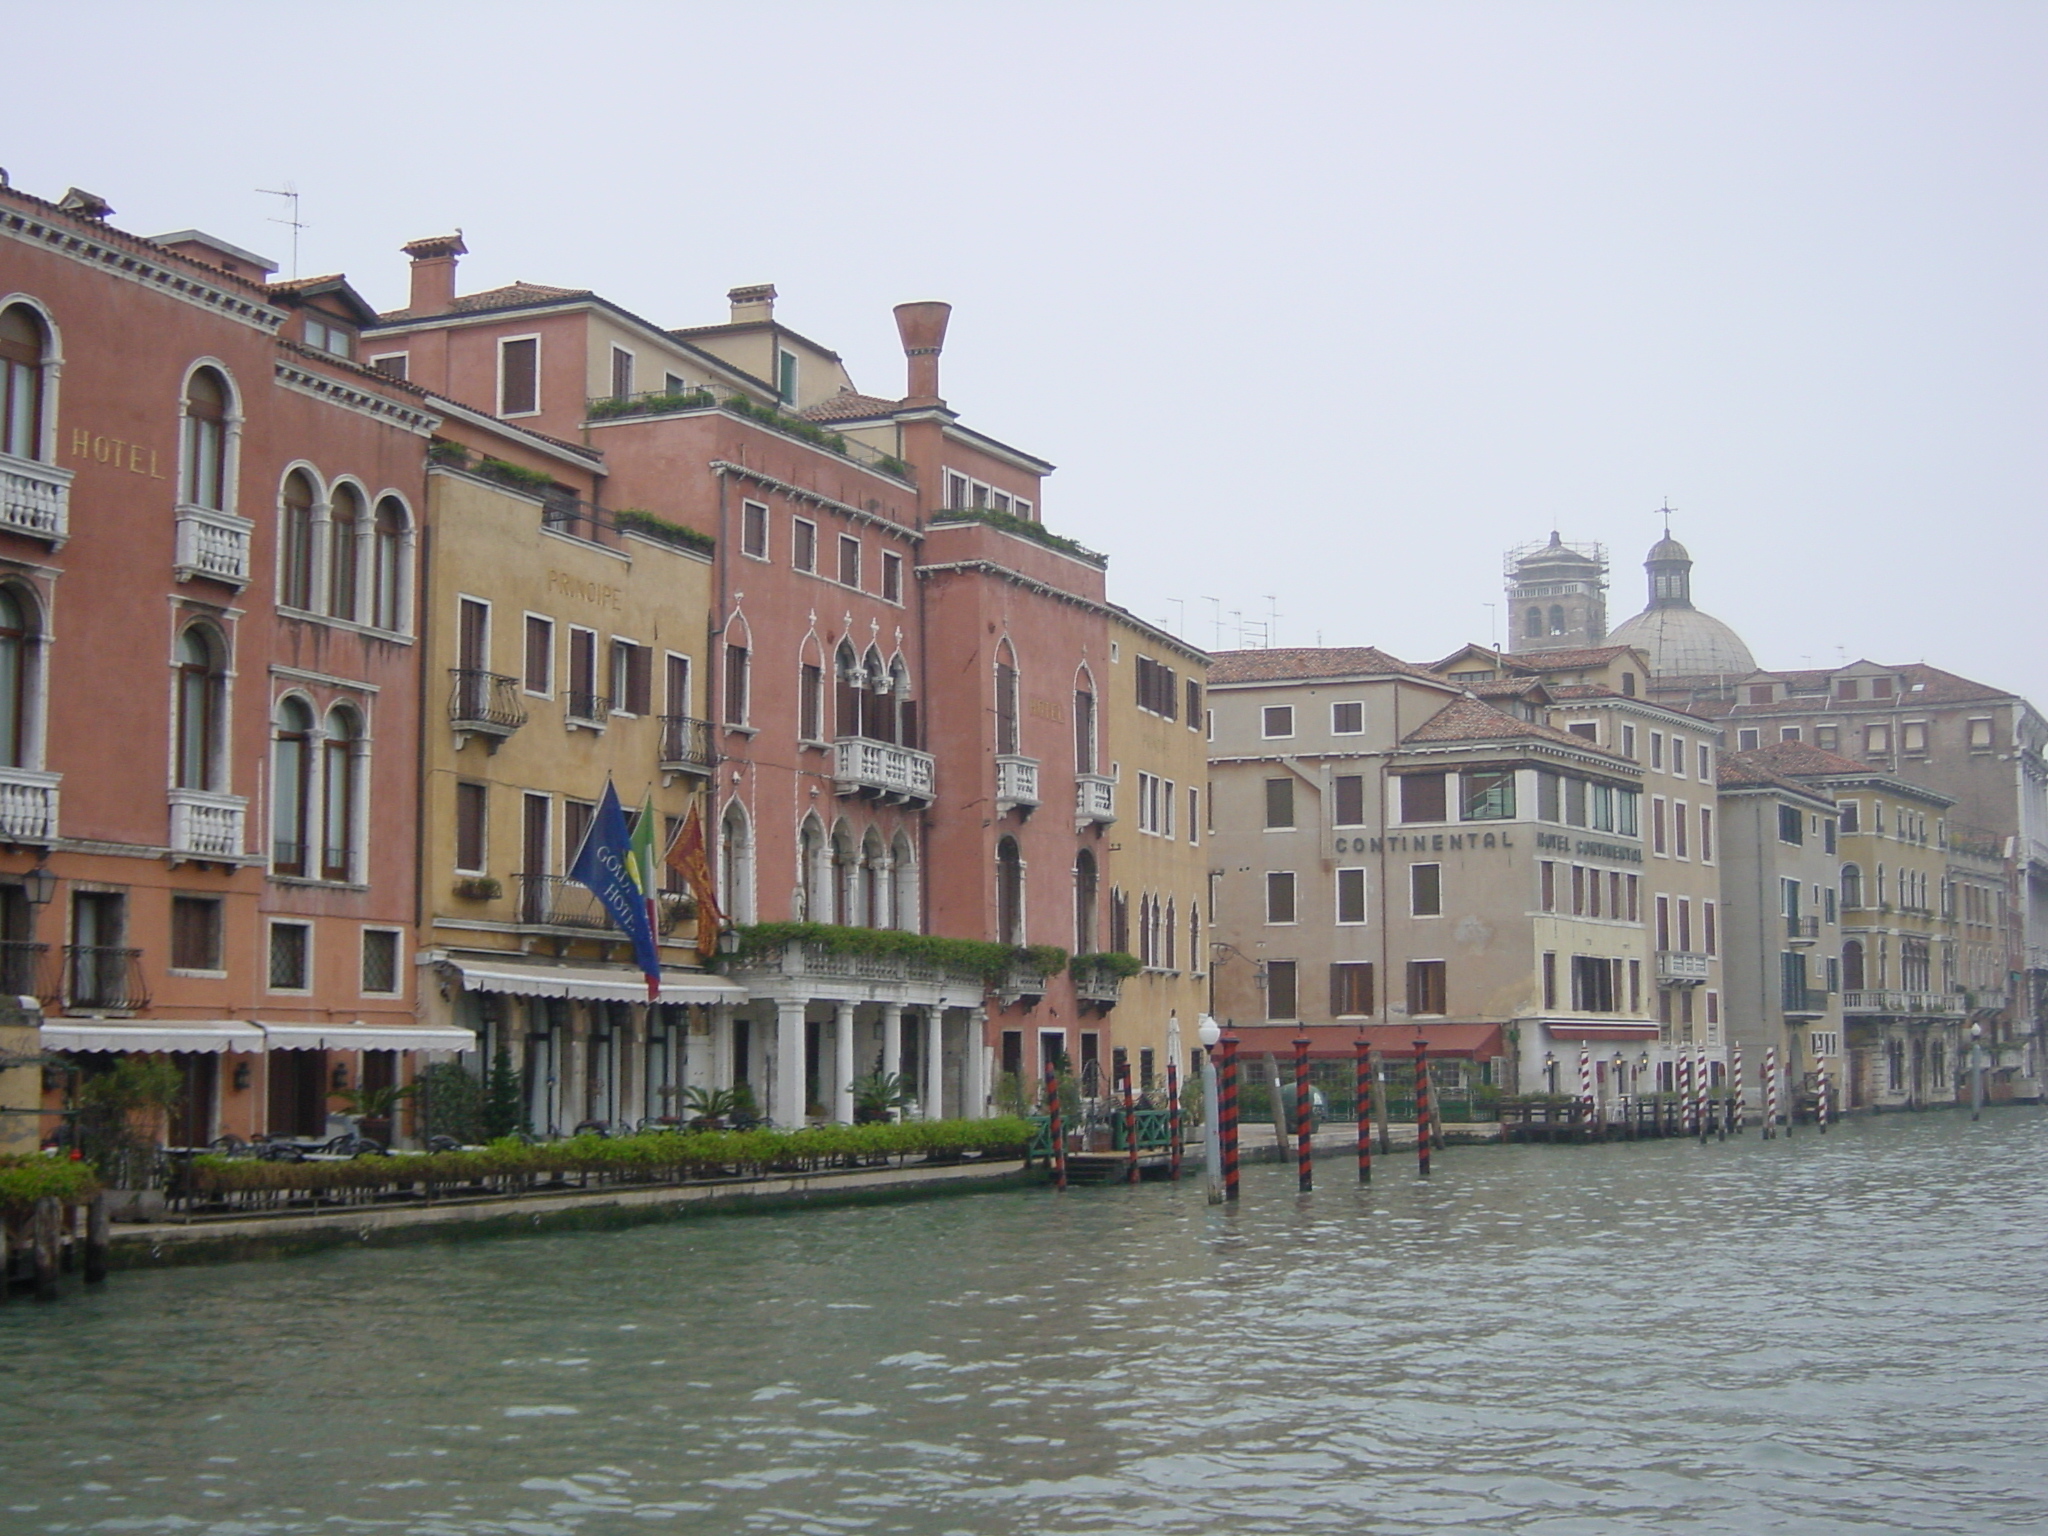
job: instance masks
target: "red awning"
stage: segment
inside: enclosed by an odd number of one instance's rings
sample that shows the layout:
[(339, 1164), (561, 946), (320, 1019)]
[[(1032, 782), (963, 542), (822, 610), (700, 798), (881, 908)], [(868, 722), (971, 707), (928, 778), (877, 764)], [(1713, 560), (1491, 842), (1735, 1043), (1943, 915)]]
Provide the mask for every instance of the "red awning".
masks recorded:
[(1552, 1039), (1563, 1040), (1610, 1041), (1646, 1041), (1658, 1038), (1659, 1028), (1656, 1023), (1633, 1024), (1609, 1023), (1594, 1024), (1572, 1021), (1545, 1022), (1544, 1027)]
[(1391, 1057), (1412, 1057), (1416, 1038), (1426, 1039), (1431, 1056), (1484, 1060), (1505, 1054), (1501, 1025), (1486, 1023), (1426, 1023), (1415, 1025), (1366, 1025), (1363, 1030), (1347, 1025), (1238, 1024), (1232, 1027), (1238, 1039), (1240, 1054), (1272, 1052), (1291, 1057), (1294, 1037), (1305, 1033), (1310, 1041), (1311, 1057), (1354, 1059), (1356, 1038), (1363, 1032), (1369, 1046)]

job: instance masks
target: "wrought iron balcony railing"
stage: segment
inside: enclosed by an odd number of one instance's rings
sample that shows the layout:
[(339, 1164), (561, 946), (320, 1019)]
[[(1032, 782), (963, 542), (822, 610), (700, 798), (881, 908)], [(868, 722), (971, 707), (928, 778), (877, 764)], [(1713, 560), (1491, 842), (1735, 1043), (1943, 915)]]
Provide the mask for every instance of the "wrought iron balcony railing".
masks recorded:
[(661, 732), (659, 766), (662, 771), (708, 774), (716, 764), (715, 731), (710, 722), (685, 715), (663, 715), (661, 719)]
[(132, 948), (72, 945), (65, 947), (65, 1003), (72, 1010), (127, 1011), (146, 1007), (151, 1000), (140, 962), (142, 950)]
[(509, 736), (527, 721), (527, 713), (520, 699), (517, 678), (474, 669), (451, 668), (452, 689), (449, 707), (450, 722), (458, 733), (483, 735), (494, 744)]

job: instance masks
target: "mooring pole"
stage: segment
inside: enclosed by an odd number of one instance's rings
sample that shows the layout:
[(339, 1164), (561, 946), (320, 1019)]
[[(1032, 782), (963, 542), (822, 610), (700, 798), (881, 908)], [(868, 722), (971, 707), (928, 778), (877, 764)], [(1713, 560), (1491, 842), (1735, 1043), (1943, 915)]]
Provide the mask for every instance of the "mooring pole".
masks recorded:
[(1426, 1038), (1417, 1038), (1414, 1043), (1418, 1166), (1418, 1177), (1429, 1178), (1431, 1169), (1430, 1096)]
[(1178, 1063), (1170, 1059), (1166, 1067), (1167, 1081), (1169, 1145), (1169, 1179), (1177, 1182), (1181, 1176), (1183, 1156), (1183, 1132), (1179, 1085)]
[(1816, 1081), (1816, 1119), (1819, 1130), (1823, 1135), (1828, 1128), (1829, 1118), (1829, 1079), (1825, 1062), (1817, 1062)]
[(1133, 1093), (1131, 1065), (1127, 1048), (1117, 1047), (1115, 1053), (1115, 1062), (1122, 1105), (1123, 1126), (1127, 1157), (1125, 1182), (1133, 1184), (1139, 1182), (1140, 1170), (1137, 1128), (1137, 1115)]
[(1299, 1191), (1305, 1193), (1313, 1190), (1312, 1149), (1312, 1103), (1309, 1078), (1309, 1058), (1310, 1040), (1305, 1034), (1294, 1037), (1295, 1123)]
[(37, 1199), (34, 1208), (34, 1282), (36, 1298), (41, 1301), (54, 1300), (57, 1295), (61, 1233), (61, 1217), (60, 1202), (54, 1197), (46, 1196)]
[[(1214, 1041), (1207, 1041), (1203, 1052), (1202, 1075), (1204, 1094), (1203, 1140), (1208, 1204), (1220, 1204), (1224, 1199), (1224, 1191), (1220, 1134), (1220, 1091)], [(1213, 1020), (1207, 1020), (1209, 1027), (1214, 1029)]]
[(1770, 1045), (1765, 1048), (1761, 1069), (1764, 1109), (1762, 1135), (1765, 1140), (1776, 1139), (1779, 1102), (1776, 1065), (1776, 1046)]
[(1731, 1109), (1734, 1121), (1733, 1130), (1739, 1136), (1745, 1130), (1747, 1117), (1746, 1092), (1743, 1070), (1743, 1054), (1741, 1042), (1733, 1042), (1733, 1062), (1731, 1072), (1731, 1081), (1733, 1093)]
[(1356, 1151), (1359, 1184), (1371, 1183), (1372, 1165), (1372, 1089), (1370, 1052), (1366, 1036), (1361, 1032), (1355, 1040), (1355, 1087)]
[(1056, 1190), (1064, 1190), (1067, 1186), (1067, 1166), (1063, 1124), (1056, 1064), (1055, 1060), (1049, 1058), (1045, 1064), (1045, 1089), (1049, 1120), (1048, 1129), (1050, 1142), (1053, 1185)]
[(93, 1196), (87, 1208), (87, 1235), (84, 1258), (84, 1279), (87, 1284), (103, 1283), (107, 1279), (110, 1251), (110, 1232), (107, 1194), (102, 1191)]
[(1224, 1194), (1227, 1202), (1239, 1199), (1237, 1043), (1236, 1036), (1226, 1028), (1218, 1043), (1220, 1055), (1220, 1082), (1218, 1113), (1220, 1148)]

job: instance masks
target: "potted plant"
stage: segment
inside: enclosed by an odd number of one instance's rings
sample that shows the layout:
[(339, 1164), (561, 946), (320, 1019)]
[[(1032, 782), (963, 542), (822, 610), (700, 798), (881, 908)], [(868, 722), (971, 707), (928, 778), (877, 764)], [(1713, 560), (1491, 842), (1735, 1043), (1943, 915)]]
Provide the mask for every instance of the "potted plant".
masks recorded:
[(915, 1099), (914, 1086), (907, 1076), (878, 1070), (855, 1079), (850, 1086), (854, 1101), (853, 1118), (854, 1124), (885, 1123), (901, 1117), (902, 1113)]

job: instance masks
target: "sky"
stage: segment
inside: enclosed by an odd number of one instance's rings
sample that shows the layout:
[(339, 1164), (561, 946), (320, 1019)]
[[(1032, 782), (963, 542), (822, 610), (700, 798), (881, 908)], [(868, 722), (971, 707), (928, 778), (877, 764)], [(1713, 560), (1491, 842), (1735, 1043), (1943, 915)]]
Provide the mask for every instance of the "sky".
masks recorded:
[(629, 4), (209, 5), (204, 24), (152, 5), (39, 6), (9, 19), (12, 52), (63, 66), (14, 72), (0, 103), (0, 159), (16, 186), (53, 199), (74, 184), (108, 198), (118, 226), (147, 235), (195, 226), (291, 264), (280, 186), (300, 192), (299, 274), (341, 271), (380, 309), (405, 302), (404, 241), (461, 228), (464, 292), (518, 279), (593, 289), (666, 326), (722, 321), (728, 287), (774, 281), (779, 319), (842, 353), (864, 391), (903, 392), (891, 305), (916, 298), (954, 304), (940, 389), (967, 424), (1057, 463), (1040, 508), (1047, 525), (1110, 555), (1113, 598), (1199, 644), (1372, 644), (1420, 661), (1502, 634), (1501, 552), (1555, 530), (1612, 550), (1611, 623), (1639, 610), (1661, 505), (1693, 555), (1695, 602), (1737, 628), (1765, 667), (1922, 660), (2048, 701), (2042, 591), (2048, 6), (1970, 1), (1260, 4)]

